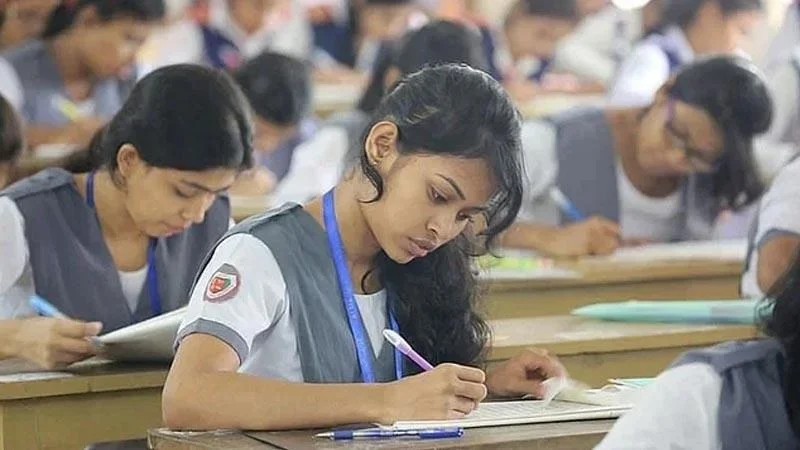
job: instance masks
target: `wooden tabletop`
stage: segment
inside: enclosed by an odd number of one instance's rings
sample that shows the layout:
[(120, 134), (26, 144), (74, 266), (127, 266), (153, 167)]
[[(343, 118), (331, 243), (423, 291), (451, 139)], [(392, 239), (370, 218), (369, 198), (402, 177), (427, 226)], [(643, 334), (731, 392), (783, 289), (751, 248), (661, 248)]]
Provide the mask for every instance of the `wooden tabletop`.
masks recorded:
[(613, 425), (611, 420), (572, 422), (472, 429), (467, 430), (462, 438), (454, 439), (425, 441), (403, 440), (365, 441), (335, 441), (315, 439), (313, 435), (318, 431), (260, 432), (251, 432), (244, 434), (236, 432), (195, 433), (177, 433), (166, 430), (150, 430), (148, 438), (149, 446), (155, 450), (224, 449), (262, 450), (279, 448), (284, 450), (371, 449), (521, 449), (590, 449), (597, 444)]

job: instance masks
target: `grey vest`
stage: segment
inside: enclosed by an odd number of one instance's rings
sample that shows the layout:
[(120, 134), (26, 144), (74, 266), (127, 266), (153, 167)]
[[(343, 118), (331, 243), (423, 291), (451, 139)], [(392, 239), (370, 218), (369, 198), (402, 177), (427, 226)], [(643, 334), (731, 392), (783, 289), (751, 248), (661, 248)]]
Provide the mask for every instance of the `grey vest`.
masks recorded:
[[(131, 312), (123, 294), (117, 270), (104, 239), (94, 210), (89, 207), (76, 188), (72, 174), (60, 169), (47, 169), (0, 192), (0, 196), (7, 196), (14, 200), (25, 221), (25, 230), (36, 293), (47, 299), (68, 316), (84, 320), (102, 321), (105, 333), (151, 317), (150, 301), (147, 287), (142, 289), (136, 311)], [(156, 248), (156, 263), (160, 296), (164, 313), (187, 304), (193, 280), (203, 259), (219, 237), (225, 233), (229, 224), (230, 210), (227, 199), (219, 199), (210, 208), (203, 223), (194, 225), (179, 235), (159, 239)]]
[[(33, 40), (2, 54), (15, 70), (21, 83), (24, 96), (24, 103), (20, 113), (27, 123), (52, 126), (64, 126), (71, 122), (53, 103), (57, 96), (66, 96), (66, 88), (45, 42), (40, 40)], [(114, 78), (100, 81), (94, 86), (91, 96), (94, 103), (94, 115), (103, 118), (111, 118), (119, 109), (132, 88), (135, 78), (123, 81)]]
[[(620, 198), (617, 186), (617, 159), (614, 149), (614, 140), (603, 110), (599, 108), (578, 108), (553, 116), (547, 120), (556, 128), (556, 157), (558, 164), (557, 184), (566, 197), (570, 199), (579, 210), (588, 216), (597, 215), (619, 222), (620, 218)], [(718, 211), (713, 204), (708, 176), (689, 176), (683, 191), (683, 227), (675, 232), (674, 240), (683, 240), (709, 237)]]
[[(295, 204), (287, 204), (281, 207), (246, 220), (229, 231), (227, 235), (248, 233), (261, 240), (270, 249), (278, 264), (286, 284), (290, 315), (295, 331), (304, 382), (315, 383), (345, 383), (362, 382), (354, 342), (339, 289), (336, 272), (328, 245), (326, 233), (319, 223), (301, 207)], [(373, 355), (372, 366), (378, 382), (392, 381), (395, 377), (394, 354), (390, 345), (384, 342), (378, 358)]]
[(774, 449), (789, 450), (800, 448), (798, 441), (792, 430), (787, 412), (782, 388), (784, 357), (781, 345), (773, 338), (751, 341), (737, 341), (724, 343), (711, 348), (686, 353), (675, 362), (674, 366), (699, 362), (709, 365), (720, 374), (722, 381), (718, 417), (718, 431), (723, 450), (770, 450)]

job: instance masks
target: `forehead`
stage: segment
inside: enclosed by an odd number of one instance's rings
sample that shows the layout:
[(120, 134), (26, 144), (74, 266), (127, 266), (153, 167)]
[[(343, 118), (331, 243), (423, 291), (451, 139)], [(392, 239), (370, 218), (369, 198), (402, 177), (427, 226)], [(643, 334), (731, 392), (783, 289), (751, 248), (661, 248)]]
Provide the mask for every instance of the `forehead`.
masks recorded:
[(726, 17), (729, 22), (734, 24), (737, 26), (745, 28), (751, 28), (755, 26), (760, 22), (763, 17), (760, 11), (756, 10), (751, 10), (747, 11), (738, 11), (731, 14)]
[(434, 181), (448, 184), (440, 175), (450, 178), (456, 183), (463, 192), (468, 202), (478, 204), (483, 204), (491, 197), (496, 188), (496, 181), (485, 160), (481, 159), (469, 159), (450, 156), (428, 155), (412, 155), (407, 157), (409, 165), (423, 177)]
[(218, 168), (199, 171), (191, 171), (163, 168), (156, 168), (155, 173), (169, 181), (175, 183), (187, 182), (208, 188), (208, 190), (215, 191), (226, 189), (233, 183), (238, 173), (236, 170), (227, 168)]
[(675, 108), (674, 125), (682, 131), (688, 134), (690, 143), (699, 149), (720, 149), (723, 145), (723, 134), (716, 122), (707, 112), (697, 107), (681, 102), (675, 102)]

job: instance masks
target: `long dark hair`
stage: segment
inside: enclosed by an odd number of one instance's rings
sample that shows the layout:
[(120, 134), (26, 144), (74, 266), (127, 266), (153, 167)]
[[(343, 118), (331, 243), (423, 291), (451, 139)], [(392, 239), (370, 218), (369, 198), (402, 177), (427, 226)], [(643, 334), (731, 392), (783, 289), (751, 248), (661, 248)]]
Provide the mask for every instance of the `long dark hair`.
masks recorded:
[[(403, 79), (384, 99), (373, 115), (361, 141), (365, 142), (371, 128), (382, 120), (394, 122), (399, 130), (398, 149), (403, 154), (423, 153), (485, 160), (497, 184), (496, 194), (491, 199), (486, 217), (487, 227), (481, 234), (480, 243), (465, 233), (426, 256), (406, 264), (398, 264), (381, 252), (375, 260), (382, 283), (392, 295), (391, 307), (404, 334), (412, 345), (433, 363), (451, 362), (473, 364), (480, 362), (489, 336), (489, 328), (477, 310), (478, 288), (472, 269), (470, 256), (485, 251), (499, 234), (513, 223), (521, 204), (523, 184), (522, 177), (520, 118), (512, 102), (499, 84), (487, 74), (464, 65), (449, 64), (424, 69)], [(377, 190), (376, 201), (383, 197), (384, 185), (381, 176), (362, 151), (359, 167)]]
[(677, 74), (673, 84), (667, 94), (672, 98), (704, 110), (715, 120), (723, 135), (724, 150), (717, 170), (711, 174), (699, 175), (702, 185), (710, 186), (718, 208), (739, 209), (752, 203), (763, 193), (764, 186), (758, 176), (753, 156), (753, 138), (769, 129), (773, 115), (772, 100), (765, 80), (754, 64), (741, 57), (731, 56), (716, 56), (698, 60), (686, 66)]
[(72, 158), (66, 165), (68, 171), (85, 172), (104, 167), (114, 174), (117, 167), (117, 155), (123, 144), (132, 144), (149, 166), (191, 171), (200, 171), (221, 167), (243, 170), (253, 165), (252, 149), (253, 125), (246, 99), (231, 78), (223, 72), (199, 66), (186, 64), (169, 66), (154, 71), (138, 83), (125, 103), (109, 124), (94, 136), (88, 149)]
[(61, 1), (51, 14), (45, 27), (42, 37), (46, 39), (52, 38), (71, 28), (83, 8), (91, 6), (95, 7), (99, 18), (104, 21), (125, 17), (143, 21), (156, 21), (161, 19), (165, 16), (166, 8), (164, 0), (79, 0), (75, 1)]
[(791, 266), (776, 283), (772, 286), (759, 309), (761, 328), (763, 333), (779, 341), (784, 349), (783, 382), (784, 399), (791, 425), (795, 435), (800, 439), (800, 251), (798, 251)]

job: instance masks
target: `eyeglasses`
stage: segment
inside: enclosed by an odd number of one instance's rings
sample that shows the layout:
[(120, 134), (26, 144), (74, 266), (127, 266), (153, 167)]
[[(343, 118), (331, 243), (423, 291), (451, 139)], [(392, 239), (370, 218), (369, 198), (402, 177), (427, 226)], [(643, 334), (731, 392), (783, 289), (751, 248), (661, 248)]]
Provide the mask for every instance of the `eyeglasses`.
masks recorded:
[(679, 149), (683, 152), (684, 156), (694, 171), (704, 173), (712, 173), (718, 170), (721, 164), (721, 157), (718, 155), (713, 157), (709, 156), (708, 151), (699, 150), (691, 146), (688, 142), (687, 136), (676, 129), (674, 125), (675, 111), (675, 100), (669, 99), (667, 103), (667, 118), (665, 127), (670, 140), (670, 144), (672, 148)]

